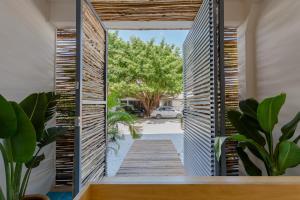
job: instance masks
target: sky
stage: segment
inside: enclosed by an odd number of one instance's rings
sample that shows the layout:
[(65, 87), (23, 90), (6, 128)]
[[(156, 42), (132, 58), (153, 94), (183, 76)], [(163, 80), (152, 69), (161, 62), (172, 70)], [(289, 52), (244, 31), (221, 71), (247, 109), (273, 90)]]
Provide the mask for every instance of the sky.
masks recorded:
[(150, 39), (155, 38), (155, 41), (158, 43), (164, 38), (166, 42), (166, 43), (173, 44), (181, 49), (184, 41), (188, 33), (188, 31), (186, 30), (145, 30), (139, 31), (141, 30), (119, 30), (119, 36), (125, 40), (127, 41), (129, 40), (131, 36), (136, 36), (140, 38), (145, 41), (149, 41)]

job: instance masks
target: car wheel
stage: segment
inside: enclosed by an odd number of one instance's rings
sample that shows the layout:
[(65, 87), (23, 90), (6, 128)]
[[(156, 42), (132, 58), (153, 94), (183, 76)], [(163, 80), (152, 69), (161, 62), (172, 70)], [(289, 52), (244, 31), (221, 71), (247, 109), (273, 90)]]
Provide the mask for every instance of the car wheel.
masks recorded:
[(156, 117), (156, 119), (161, 119), (163, 117), (159, 114), (157, 114)]
[(177, 114), (176, 118), (178, 119), (182, 118), (182, 115), (181, 114)]

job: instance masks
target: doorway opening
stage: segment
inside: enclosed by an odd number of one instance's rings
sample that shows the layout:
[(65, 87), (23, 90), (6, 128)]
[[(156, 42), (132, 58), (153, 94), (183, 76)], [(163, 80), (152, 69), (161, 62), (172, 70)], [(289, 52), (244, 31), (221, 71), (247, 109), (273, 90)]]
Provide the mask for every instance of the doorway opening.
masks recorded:
[[(60, 38), (64, 45), (60, 47), (57, 61), (60, 68), (57, 72), (62, 74), (61, 79), (57, 81), (57, 86), (61, 87), (61, 93), (65, 93), (69, 89), (72, 96), (69, 112), (73, 114), (69, 121), (62, 115), (63, 124), (69, 123), (70, 133), (68, 148), (64, 146), (56, 152), (62, 157), (57, 156), (57, 169), (61, 173), (57, 175), (57, 182), (63, 186), (67, 184), (71, 185), (75, 183), (75, 191), (79, 191), (82, 186), (91, 181), (99, 181), (104, 176), (109, 174), (108, 154), (110, 148), (109, 138), (107, 134), (109, 119), (109, 87), (107, 79), (109, 75), (109, 32), (102, 23), (90, 4), (83, 1), (82, 13), (76, 34), (67, 34)], [(217, 13), (210, 0), (205, 0), (203, 6), (204, 12), (199, 12), (195, 19), (194, 24), (189, 31), (180, 54), (184, 67), (182, 71), (183, 80), (183, 108), (182, 117), (184, 134), (180, 133), (184, 143), (182, 153), (175, 148), (174, 143), (170, 140), (177, 159), (184, 167), (184, 174), (189, 175), (215, 175), (219, 173), (216, 169), (213, 147), (214, 139), (220, 132), (218, 128), (220, 120), (217, 114), (223, 109), (218, 106), (223, 102), (229, 106), (237, 106), (234, 95), (238, 95), (237, 88), (237, 45), (235, 29), (228, 29), (225, 41), (225, 67), (221, 68), (220, 50), (223, 45), (224, 36), (219, 30), (223, 30), (211, 16)], [(227, 169), (224, 173), (233, 175), (237, 173), (238, 166), (237, 157), (232, 147), (228, 143), (226, 153), (227, 157), (224, 163)], [(118, 102), (124, 106), (145, 108), (145, 102), (141, 102), (129, 95), (119, 98)], [(172, 96), (165, 96), (165, 99), (161, 98), (162, 102), (157, 102), (156, 107), (170, 108), (174, 107)], [(232, 101), (224, 102), (220, 95), (224, 92), (224, 97), (232, 97)], [(224, 71), (226, 85), (220, 83), (220, 78), (223, 71)], [(75, 165), (66, 169), (64, 163), (73, 163), (75, 160)], [(136, 80), (136, 87), (141, 87), (141, 80)], [(147, 116), (151, 116), (152, 111), (148, 110)], [(62, 100), (61, 108), (66, 108)], [(174, 128), (172, 122), (169, 128)], [(162, 147), (169, 146), (163, 143)], [(109, 175), (116, 174), (117, 170)], [(70, 157), (65, 157), (62, 152)], [(155, 114), (153, 119), (158, 118)], [(223, 91), (219, 90), (223, 86)], [(70, 85), (66, 84), (67, 80)]]
[(107, 176), (180, 176), (184, 175), (183, 162), (183, 105), (183, 81), (182, 76), (183, 70), (183, 62), (182, 47), (189, 30), (119, 30), (117, 31), (109, 31), (108, 52), (108, 122), (117, 116), (121, 118), (119, 122), (109, 124), (108, 129), (108, 143), (109, 149), (107, 157)]

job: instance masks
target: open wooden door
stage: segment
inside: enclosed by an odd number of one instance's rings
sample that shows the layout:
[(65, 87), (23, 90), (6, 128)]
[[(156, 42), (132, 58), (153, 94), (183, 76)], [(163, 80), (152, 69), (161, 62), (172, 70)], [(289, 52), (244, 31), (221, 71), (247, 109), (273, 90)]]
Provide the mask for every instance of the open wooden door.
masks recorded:
[(98, 182), (105, 175), (106, 161), (106, 100), (107, 96), (106, 79), (107, 53), (107, 31), (94, 11), (88, 2), (84, 0), (77, 0), (77, 23), (76, 28), (77, 34), (77, 60), (76, 93), (76, 123), (75, 146), (74, 192), (76, 195), (80, 189), (89, 182)]
[(224, 89), (223, 42), (224, 22), (223, 15), (223, 0), (203, 0), (203, 3), (194, 21), (192, 28), (189, 33), (184, 44), (183, 50), (184, 60), (184, 139), (184, 162), (187, 175), (194, 176), (203, 176), (226, 175), (226, 161), (216, 162), (214, 151), (214, 140), (216, 136), (224, 135), (225, 131), (224, 129), (225, 117), (224, 111), (225, 95)]

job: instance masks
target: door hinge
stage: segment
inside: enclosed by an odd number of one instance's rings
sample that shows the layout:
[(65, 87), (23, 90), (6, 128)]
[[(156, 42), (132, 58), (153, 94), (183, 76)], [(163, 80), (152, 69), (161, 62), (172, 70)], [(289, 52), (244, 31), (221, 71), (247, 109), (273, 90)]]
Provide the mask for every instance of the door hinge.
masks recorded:
[(81, 125), (81, 117), (76, 117), (75, 120), (75, 126), (80, 127)]
[(76, 86), (75, 86), (77, 90), (79, 89), (80, 85), (78, 81), (76, 81)]

